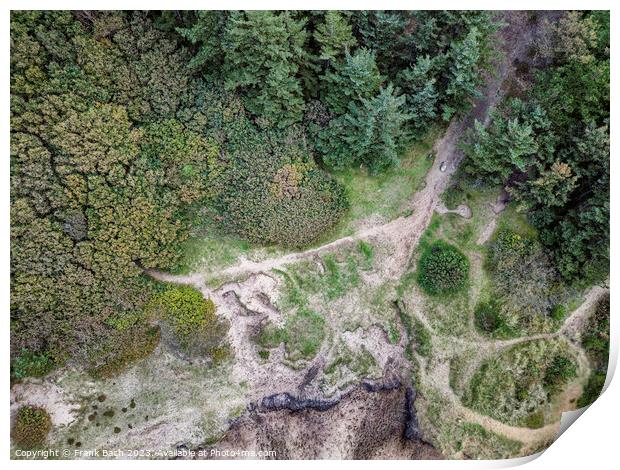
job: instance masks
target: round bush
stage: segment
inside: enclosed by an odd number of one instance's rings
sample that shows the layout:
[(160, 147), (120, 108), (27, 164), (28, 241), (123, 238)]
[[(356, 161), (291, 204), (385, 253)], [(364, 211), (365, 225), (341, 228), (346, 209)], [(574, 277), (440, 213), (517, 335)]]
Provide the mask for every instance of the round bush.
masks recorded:
[(246, 239), (256, 243), (277, 245), (298, 248), (310, 244), (334, 226), (340, 219), (348, 207), (348, 202), (343, 188), (331, 177), (317, 168), (313, 168), (303, 164), (290, 164), (277, 169), (271, 180), (266, 178), (245, 192), (235, 192), (227, 202), (226, 211), (223, 215), (226, 224), (236, 233)]
[(469, 262), (465, 255), (455, 247), (440, 240), (435, 242), (424, 250), (418, 264), (418, 282), (425, 292), (432, 295), (448, 294), (458, 292), (466, 285), (469, 273)]
[(228, 130), (226, 148), (228, 161), (217, 176), (213, 178), (215, 191), (214, 206), (217, 212), (217, 218), (224, 229), (254, 243), (299, 248), (314, 242), (338, 223), (349, 207), (345, 188), (329, 174), (316, 166), (310, 149), (307, 145), (304, 133), (298, 128), (292, 128), (286, 131), (265, 130), (260, 132), (249, 122), (240, 120), (237, 128)]
[(502, 320), (498, 303), (493, 301), (483, 302), (478, 304), (474, 312), (476, 328), (485, 333), (493, 333), (501, 326)]
[(42, 445), (45, 441), (52, 425), (50, 416), (45, 409), (39, 407), (27, 406), (21, 406), (18, 410), (11, 432), (11, 436), (15, 445), (25, 448), (30, 448)]
[(163, 319), (168, 326), (178, 347), (186, 354), (193, 356), (201, 356), (208, 355), (216, 362), (223, 360), (228, 353), (228, 348), (225, 340), (229, 324), (216, 316), (216, 306), (211, 299), (205, 299), (201, 292), (188, 286), (176, 286), (168, 288), (159, 294), (153, 299), (151, 307), (152, 311), (156, 317)]

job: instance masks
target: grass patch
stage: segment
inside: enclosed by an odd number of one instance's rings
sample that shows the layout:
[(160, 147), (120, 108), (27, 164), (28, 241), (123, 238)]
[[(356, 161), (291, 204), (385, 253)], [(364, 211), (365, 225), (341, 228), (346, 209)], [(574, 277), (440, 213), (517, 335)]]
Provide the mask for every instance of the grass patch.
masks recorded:
[(182, 256), (176, 265), (172, 267), (171, 272), (179, 274), (186, 274), (194, 270), (205, 268), (212, 270), (216, 270), (234, 264), (241, 255), (248, 256), (252, 250), (250, 243), (236, 236), (223, 233), (216, 226), (214, 222), (207, 221), (197, 232), (195, 235), (190, 237), (182, 244), (181, 249)]
[(338, 353), (326, 366), (323, 371), (324, 376), (322, 381), (322, 385), (327, 395), (331, 395), (335, 391), (334, 388), (337, 384), (339, 389), (342, 389), (365, 378), (373, 378), (380, 373), (374, 356), (363, 346), (358, 352), (351, 351), (343, 342), (338, 349)]
[(324, 374), (331, 375), (340, 367), (345, 366), (356, 375), (360, 378), (362, 378), (366, 376), (376, 364), (376, 361), (370, 352), (362, 345), (361, 351), (358, 353), (351, 352), (348, 348), (334, 360), (325, 367)]
[(372, 264), (374, 256), (374, 250), (373, 246), (366, 242), (362, 240), (358, 243), (359, 252), (363, 255), (365, 263), (365, 268), (368, 269), (372, 268)]
[(406, 312), (404, 306), (400, 300), (395, 303), (399, 318), (407, 333), (409, 340), (405, 352), (406, 356), (410, 360), (414, 359), (413, 351), (417, 352), (421, 357), (429, 357), (432, 353), (432, 338), (430, 332), (420, 320), (411, 315)]
[(325, 319), (320, 315), (314, 312), (304, 309), (300, 309), (297, 313), (288, 317), (283, 327), (277, 327), (269, 323), (263, 327), (255, 339), (257, 344), (264, 349), (270, 349), (278, 347), (282, 343), (284, 343), (288, 360), (295, 361), (304, 359), (309, 361), (317, 354), (326, 336), (325, 323)]
[(422, 188), (428, 171), (432, 166), (434, 159), (429, 157), (433, 145), (438, 136), (442, 133), (443, 129), (438, 127), (429, 131), (425, 137), (416, 143), (401, 159), (400, 163), (377, 175), (369, 175), (365, 169), (351, 168), (344, 171), (335, 173), (335, 177), (345, 188), (350, 204), (350, 209), (339, 224), (336, 230), (332, 233), (327, 241), (351, 234), (355, 231), (360, 222), (372, 216), (377, 215), (388, 221), (405, 214), (406, 207), (414, 193)]
[(416, 352), (423, 357), (429, 357), (432, 353), (432, 340), (431, 333), (419, 319), (414, 318), (412, 323), (412, 327), (411, 331), (413, 344)]
[(468, 385), (467, 380), (468, 373), (471, 369), (472, 361), (475, 361), (479, 352), (475, 346), (459, 351), (458, 355), (456, 355), (450, 358), (449, 379), (449, 384), (452, 390), (460, 397), (461, 397)]
[(422, 388), (427, 406), (419, 410), (420, 423), (423, 428), (432, 432), (434, 442), (442, 452), (446, 458), (457, 459), (504, 459), (517, 456), (521, 448), (521, 443), (511, 440), (487, 430), (478, 424), (463, 422), (460, 417), (454, 414), (454, 409), (441, 393), (432, 388)]
[(401, 335), (400, 336), (400, 331), (397, 324), (394, 320), (392, 320), (388, 322), (387, 331), (388, 339), (391, 344), (396, 344), (399, 342)]
[(351, 251), (338, 256), (334, 254), (326, 254), (320, 261), (323, 273), (315, 261), (304, 261), (288, 267), (286, 271), (280, 270), (273, 270), (284, 278), (284, 284), (278, 304), (281, 309), (302, 308), (307, 307), (310, 296), (319, 294), (326, 303), (341, 297), (350, 290), (360, 285), (361, 279), (359, 273), (360, 265), (368, 259), (361, 254)]
[(454, 434), (455, 444), (456, 448), (462, 452), (467, 457), (477, 459), (484, 459), (495, 460), (513, 457), (521, 449), (521, 443), (504, 437), (492, 432), (477, 424), (471, 423), (462, 423), (457, 426)]

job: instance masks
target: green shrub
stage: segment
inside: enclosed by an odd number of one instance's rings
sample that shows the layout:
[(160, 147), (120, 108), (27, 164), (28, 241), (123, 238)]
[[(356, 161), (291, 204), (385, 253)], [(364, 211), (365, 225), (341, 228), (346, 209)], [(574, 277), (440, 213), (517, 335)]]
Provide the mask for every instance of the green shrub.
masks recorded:
[(168, 289), (158, 296), (156, 302), (164, 315), (164, 317), (172, 326), (176, 334), (185, 337), (193, 334), (202, 327), (216, 320), (215, 309), (215, 305), (211, 299), (204, 299), (202, 293), (188, 286), (181, 286)]
[(46, 375), (53, 369), (54, 364), (49, 355), (45, 353), (41, 354), (36, 354), (25, 349), (22, 349), (19, 355), (14, 358), (11, 362), (11, 378), (19, 380), (29, 376), (36, 377), (41, 377)]
[(166, 289), (155, 296), (149, 308), (150, 313), (156, 317), (162, 319), (169, 327), (178, 345), (184, 353), (192, 355), (208, 355), (214, 359), (222, 360), (226, 350), (224, 339), (229, 325), (217, 317), (215, 305), (211, 299), (205, 299), (202, 293), (188, 286), (174, 286)]
[(518, 336), (519, 332), (510, 324), (504, 313), (502, 303), (498, 300), (494, 298), (487, 301), (482, 301), (477, 304), (474, 311), (474, 324), (479, 331), (490, 336), (500, 338), (508, 338)]
[(368, 262), (372, 262), (372, 260), (374, 255), (374, 251), (373, 246), (366, 242), (362, 240), (361, 240), (358, 245), (360, 251), (364, 256)]
[(27, 448), (32, 448), (44, 444), (48, 434), (51, 429), (52, 425), (51, 419), (47, 411), (43, 408), (31, 406), (23, 406), (18, 409), (11, 432), (11, 437), (16, 446)]
[(521, 425), (525, 422), (534, 423), (537, 418), (531, 416), (534, 412), (544, 412), (552, 399), (560, 393), (567, 381), (576, 375), (576, 363), (563, 342), (555, 340), (550, 341), (540, 340), (517, 345), (486, 361), (473, 375), (463, 397), (463, 404), (482, 413), (512, 425)]
[(432, 295), (452, 294), (459, 291), (465, 287), (469, 276), (469, 262), (465, 255), (455, 247), (441, 240), (438, 240), (426, 248), (422, 254), (418, 263), (418, 282), (427, 294)]
[(455, 210), (458, 206), (464, 202), (464, 195), (463, 191), (460, 187), (456, 186), (449, 186), (442, 194), (442, 198), (445, 205), (447, 209), (451, 210)]
[(596, 309), (588, 321), (586, 332), (582, 338), (582, 344), (591, 360), (597, 364), (604, 364), (605, 370), (608, 361), (609, 353), (610, 312), (610, 305), (609, 294), (597, 303)]
[(486, 264), (493, 283), (493, 296), (501, 302), (504, 316), (515, 317), (511, 325), (525, 333), (533, 333), (551, 330), (559, 321), (564, 312), (563, 307), (571, 297), (571, 291), (564, 283), (542, 245), (535, 239), (507, 229), (501, 229), (490, 244)]
[(501, 325), (502, 320), (499, 303), (493, 299), (489, 301), (477, 303), (474, 313), (476, 327), (481, 331), (487, 333), (494, 333)]
[(550, 394), (554, 394), (561, 390), (562, 386), (577, 375), (577, 370), (575, 362), (570, 358), (560, 354), (553, 357), (552, 361), (546, 368), (543, 380), (543, 384)]
[(566, 316), (568, 312), (566, 306), (562, 304), (557, 304), (551, 311), (551, 317), (554, 321), (559, 322), (563, 321)]
[(544, 413), (540, 410), (533, 412), (525, 417), (523, 422), (525, 426), (529, 428), (534, 429), (542, 428), (545, 422)]
[(596, 400), (602, 392), (606, 379), (607, 371), (595, 370), (590, 373), (582, 394), (577, 401), (577, 408), (588, 406)]

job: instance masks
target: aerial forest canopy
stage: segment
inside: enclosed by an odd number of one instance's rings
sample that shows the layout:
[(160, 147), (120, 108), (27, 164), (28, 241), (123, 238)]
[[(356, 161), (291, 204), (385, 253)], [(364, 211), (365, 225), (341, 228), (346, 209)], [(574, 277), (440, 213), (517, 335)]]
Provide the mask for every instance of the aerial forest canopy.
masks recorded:
[(487, 128), (478, 122), (465, 147), (466, 156), (465, 170), (471, 177), (485, 182), (506, 184), (510, 194), (529, 215), (531, 221), (538, 230), (541, 242), (550, 249), (560, 274), (567, 280), (601, 280), (607, 275), (609, 268), (609, 219), (610, 215), (609, 166), (610, 147), (609, 134), (610, 104), (609, 12), (594, 12), (589, 15), (571, 11), (551, 27), (547, 37), (534, 53), (542, 68), (524, 72), (533, 83), (531, 89), (515, 91), (493, 115)]
[[(360, 166), (372, 176), (398, 165), (403, 152), (433, 126), (461, 116), (470, 109), (494, 56), (494, 34), (500, 26), (491, 12), (292, 11), (204, 12), (23, 12), (11, 14), (11, 347), (13, 376), (40, 374), (71, 359), (94, 369), (128, 354), (126, 344), (148, 342), (153, 336), (149, 315), (167, 294), (143, 272), (148, 269), (168, 270), (177, 265), (191, 229), (207, 218), (215, 220), (214, 230), (234, 234), (254, 244), (297, 249), (314, 243), (337, 225), (349, 208), (348, 194), (332, 174)], [(550, 68), (531, 72), (542, 85), (508, 103), (494, 115), (489, 129), (478, 126), (466, 151), (468, 173), (489, 183), (507, 183), (513, 196), (528, 210), (544, 244), (552, 249), (560, 273), (570, 280), (605, 264), (608, 249), (609, 183), (609, 46), (608, 17), (576, 14), (565, 19), (572, 35), (559, 26), (543, 55)]]

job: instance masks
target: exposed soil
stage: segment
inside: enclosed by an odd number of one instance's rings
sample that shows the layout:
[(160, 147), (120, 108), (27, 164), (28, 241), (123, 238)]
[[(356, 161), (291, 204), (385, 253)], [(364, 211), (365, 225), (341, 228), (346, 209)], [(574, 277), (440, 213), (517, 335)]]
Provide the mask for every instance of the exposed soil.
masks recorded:
[(371, 393), (362, 387), (356, 388), (351, 394), (341, 400), (338, 405), (323, 411), (312, 409), (297, 411), (284, 410), (267, 412), (254, 411), (245, 415), (232, 425), (225, 437), (208, 450), (214, 459), (228, 451), (245, 450), (269, 450), (277, 453), (269, 458), (286, 459), (439, 459), (443, 456), (431, 445), (418, 439), (406, 439), (405, 434), (407, 419), (407, 393), (403, 386), (393, 389)]

